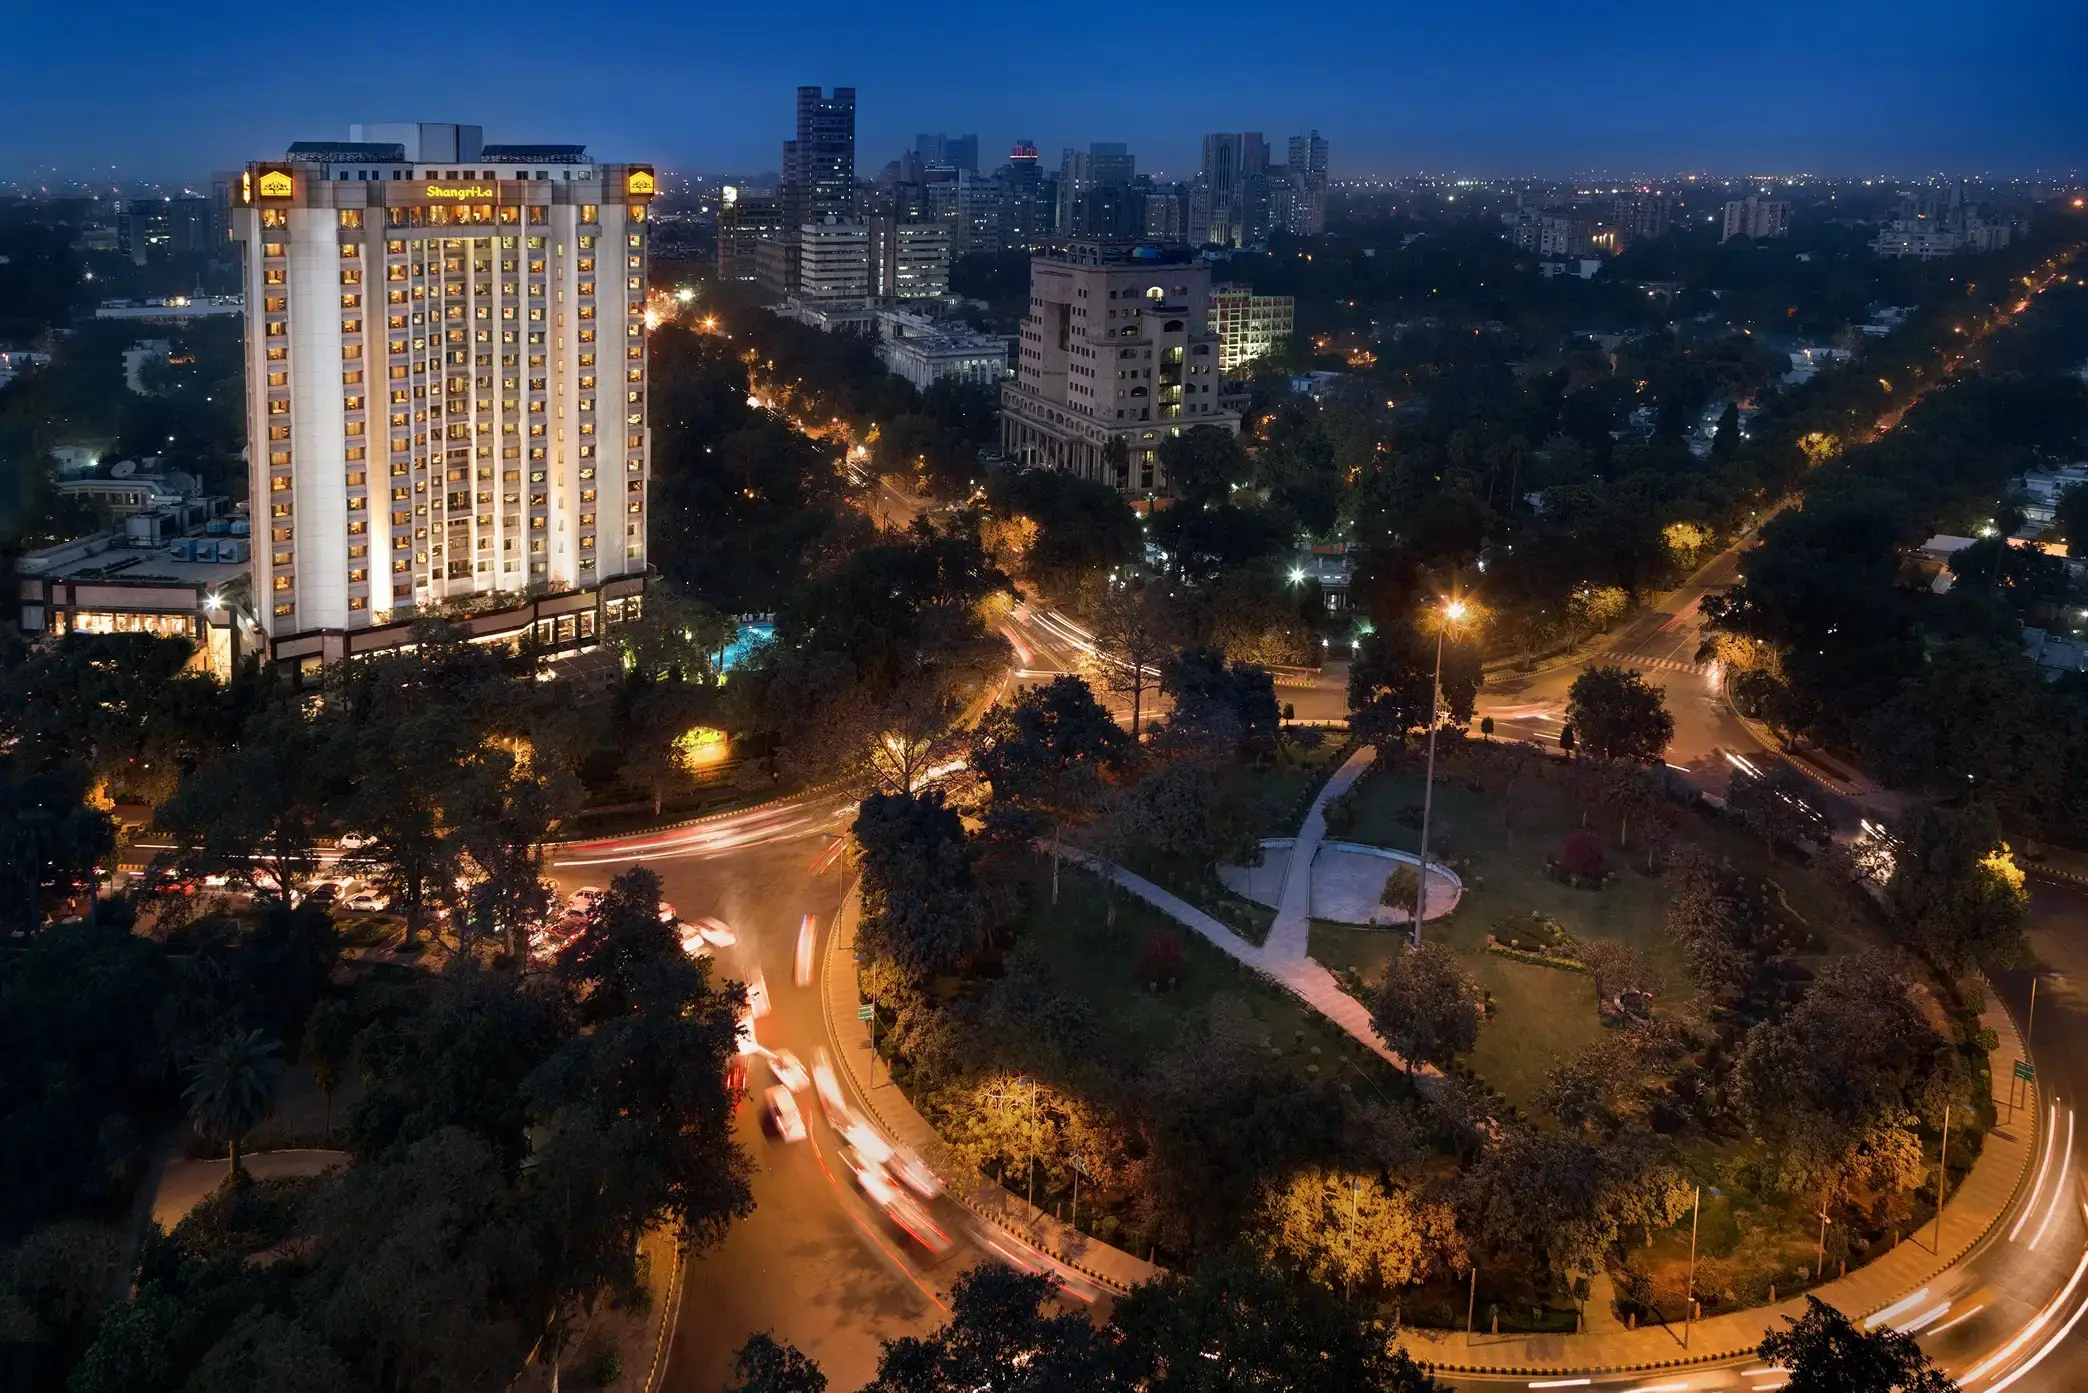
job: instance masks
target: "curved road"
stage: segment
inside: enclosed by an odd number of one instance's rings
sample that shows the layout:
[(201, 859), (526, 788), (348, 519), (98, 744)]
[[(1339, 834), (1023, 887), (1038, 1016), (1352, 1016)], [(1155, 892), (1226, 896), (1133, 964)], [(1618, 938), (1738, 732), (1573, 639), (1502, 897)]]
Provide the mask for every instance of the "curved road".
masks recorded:
[[(732, 1352), (749, 1334), (769, 1329), (820, 1359), (836, 1389), (858, 1387), (873, 1375), (881, 1340), (932, 1329), (944, 1317), (951, 1281), (982, 1259), (1050, 1265), (945, 1199), (934, 1214), (954, 1243), (938, 1257), (904, 1234), (864, 1197), (839, 1158), (839, 1140), (807, 1092), (808, 1141), (788, 1146), (767, 1135), (751, 1102), (740, 1120), (741, 1139), (757, 1161), (754, 1214), (690, 1265), (667, 1386), (710, 1393), (726, 1381)], [(2088, 984), (2088, 890), (2038, 885), (2034, 946), (2043, 965), (2033, 1043), (2054, 1124), (2033, 1181), (1985, 1247), (1936, 1282), (1891, 1323), (1914, 1326), (1935, 1359), (1972, 1393), (2088, 1388), (2088, 1353), (2074, 1327), (2088, 1315), (2088, 1227), (2076, 1151), (2067, 1147), (2073, 1101), (2088, 1092), (2088, 998), (2074, 984)], [(565, 893), (634, 865), (649, 865), (684, 918), (713, 914), (734, 927), (740, 941), (717, 954), (728, 976), (764, 979), (774, 1010), (756, 1026), (763, 1047), (794, 1050), (807, 1064), (829, 1042), (818, 984), (797, 987), (792, 978), (803, 917), (815, 916), (820, 962), (844, 891), (834, 852), (856, 805), (853, 792), (831, 789), (675, 830), (557, 848), (552, 875)], [(1695, 663), (1701, 597), (1733, 581), (1737, 549), (1720, 555), (1594, 654), (1487, 685), (1480, 710), (1497, 718), (1496, 734), (1555, 742), (1566, 689), (1579, 669), (1597, 661), (1636, 666), (1665, 681), (1678, 725), (1670, 761), (1701, 787), (1723, 787), (1730, 752), (1752, 760), (1775, 759), (1731, 710), (1714, 678)], [(1459, 1380), (1459, 1386), (1575, 1387), (1648, 1393), (1778, 1388), (1780, 1375), (1746, 1364), (1636, 1378)], [(1056, 615), (1017, 608), (1004, 629), (1016, 649), (1016, 682), (1043, 681), (1088, 661), (1085, 634)], [(1311, 687), (1283, 690), (1302, 718), (1335, 718), (1344, 700), (1338, 673)], [(2019, 1022), (2026, 1017), (2029, 973), (1999, 983)], [(771, 1081), (760, 1059), (750, 1061), (754, 1098)], [(1874, 801), (1850, 796), (1838, 808), (1848, 822)], [(1076, 1298), (1108, 1299), (1085, 1282)]]

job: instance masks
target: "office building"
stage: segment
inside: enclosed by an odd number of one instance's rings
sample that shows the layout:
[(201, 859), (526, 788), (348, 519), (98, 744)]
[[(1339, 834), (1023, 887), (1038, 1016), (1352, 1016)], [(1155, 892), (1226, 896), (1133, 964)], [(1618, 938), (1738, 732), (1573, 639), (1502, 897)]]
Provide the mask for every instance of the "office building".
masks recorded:
[(1245, 247), (1264, 240), (1267, 230), (1268, 144), (1259, 132), (1206, 134), (1203, 139), (1202, 163), (1198, 180), (1204, 196), (1192, 205), (1190, 240), (1195, 243)]
[(1106, 201), (1112, 211), (1107, 213), (1089, 206), (1089, 196), (1103, 190), (1128, 190), (1135, 178), (1135, 158), (1124, 143), (1115, 142), (1093, 142), (1085, 152), (1068, 147), (1063, 152), (1057, 191), (1056, 227), (1060, 234), (1067, 237), (1136, 236), (1138, 230), (1092, 225), (1122, 217), (1115, 211), (1128, 203), (1121, 193)]
[(1757, 239), (1783, 236), (1787, 234), (1790, 205), (1783, 201), (1750, 196), (1744, 199), (1729, 201), (1724, 206), (1723, 242), (1738, 237)]
[(804, 224), (798, 231), (797, 244), (799, 264), (798, 295), (813, 301), (863, 301), (871, 294), (871, 273), (870, 228), (861, 221), (831, 217), (823, 222)]
[(978, 136), (974, 134), (952, 136), (940, 133), (917, 135), (913, 152), (923, 170), (978, 173)]
[(906, 220), (896, 212), (870, 220), (871, 294), (888, 299), (916, 299), (939, 298), (948, 295), (952, 241), (951, 228), (943, 222), (923, 219)]
[(646, 572), (648, 460), (644, 310), (652, 168), (596, 161), (581, 145), (483, 145), (477, 127), (420, 125), (362, 130), (396, 139), (292, 144), (284, 159), (250, 163), (235, 194), (234, 223), (245, 257), (254, 590), (272, 661), (303, 679), (334, 659), (407, 641), (413, 615), (464, 607), (473, 637), (498, 641), (531, 629), (555, 643), (580, 643), (629, 614)]
[[(1217, 340), (1209, 328), (1209, 267), (1181, 249), (1115, 242), (1075, 242), (1059, 253), (1032, 259), (1030, 310), (1021, 329), (1017, 377), (1002, 388), (1003, 451), (1007, 457), (1026, 465), (1064, 470), (1132, 492), (1157, 492), (1169, 487), (1157, 454), (1161, 441), (1189, 426), (1210, 425), (1238, 434), (1239, 415), (1220, 406)], [(1108, 462), (1113, 442), (1126, 452), (1120, 466)]]
[(847, 218), (856, 215), (855, 150), (855, 88), (837, 86), (829, 96), (816, 86), (801, 86), (797, 89), (795, 138), (783, 143), (782, 200), (786, 228), (797, 228), (809, 223), (823, 223), (828, 217)]
[(1031, 247), (1051, 235), (1055, 228), (1055, 193), (1044, 178), (1038, 149), (1033, 141), (1025, 139), (1016, 141), (1000, 174), (999, 245), (1003, 250)]
[(1326, 202), (1329, 162), (1329, 143), (1314, 130), (1305, 135), (1289, 137), (1285, 173), (1289, 190), (1287, 216), (1277, 222), (1295, 236), (1319, 235), (1325, 231)]
[(749, 282), (758, 280), (760, 244), (781, 238), (783, 227), (781, 200), (775, 190), (729, 185), (721, 189), (718, 216), (717, 265), (719, 280)]
[(1281, 346), (1293, 335), (1295, 303), (1294, 296), (1258, 295), (1245, 285), (1218, 285), (1210, 290), (1208, 328), (1217, 341), (1220, 373), (1230, 376)]

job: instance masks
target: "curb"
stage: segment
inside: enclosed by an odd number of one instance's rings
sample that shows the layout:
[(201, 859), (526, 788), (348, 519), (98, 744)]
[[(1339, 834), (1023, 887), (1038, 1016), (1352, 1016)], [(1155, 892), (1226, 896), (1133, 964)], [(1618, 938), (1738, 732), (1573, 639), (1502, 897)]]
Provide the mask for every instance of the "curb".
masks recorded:
[[(1086, 1277), (1116, 1295), (1127, 1295), (1131, 1287), (1059, 1252), (1033, 1232), (1023, 1232), (981, 1207), (977, 1197), (999, 1193), (1010, 1211), (1034, 1208), (1002, 1187), (982, 1177), (961, 1174), (943, 1155), (931, 1157), (931, 1167), (945, 1184), (947, 1195), (984, 1223)], [(852, 1050), (843, 1046), (834, 1010), (833, 988), (823, 986), (821, 1009), (841, 1062), (869, 1114), (889, 1136), (899, 1135), (878, 1107), (876, 1095), (856, 1071)], [(851, 886), (829, 932), (825, 971), (830, 982), (837, 984), (843, 980), (838, 974), (844, 949), (842, 927), (844, 919), (851, 924), (859, 911), (858, 889)], [(1154, 1266), (1088, 1235), (1082, 1236), (1098, 1247), (1122, 1254), (1127, 1261)], [(953, 1176), (971, 1185), (970, 1190), (951, 1183)], [(901, 1093), (901, 1103), (912, 1109)], [(867, 1029), (861, 1042), (867, 1046)]]
[(658, 1393), (664, 1382), (673, 1341), (678, 1325), (682, 1286), (687, 1264), (685, 1246), (677, 1241), (674, 1247), (674, 1262), (666, 1296), (668, 1304), (663, 1319), (651, 1367), (640, 1393)]

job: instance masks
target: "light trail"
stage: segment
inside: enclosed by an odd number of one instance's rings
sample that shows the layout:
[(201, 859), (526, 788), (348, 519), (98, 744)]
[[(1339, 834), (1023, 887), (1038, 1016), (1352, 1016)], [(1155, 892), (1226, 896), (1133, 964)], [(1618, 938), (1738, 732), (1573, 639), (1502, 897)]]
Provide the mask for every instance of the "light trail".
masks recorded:
[(2070, 1166), (2074, 1127), (2074, 1111), (2069, 1107), (2067, 1114), (2067, 1138), (2065, 1150), (2062, 1154), (2051, 1202), (2044, 1219), (2027, 1248), (2034, 1252), (2047, 1234), (2065, 1195), (2065, 1182)]
[(2041, 1311), (2003, 1347), (1975, 1366), (1958, 1380), (1961, 1385), (1968, 1386), (2009, 1361), (2052, 1320), (2053, 1314), (2069, 1302), (2088, 1269), (2088, 1253), (2085, 1253), (2059, 1297)]
[(1878, 1325), (1887, 1323), (1926, 1300), (1930, 1293), (1930, 1288), (1925, 1286), (1918, 1290), (1866, 1318), (1863, 1325), (1864, 1330), (1874, 1329)]
[(1939, 1336), (1946, 1331), (1971, 1318), (1986, 1308), (1986, 1303), (1980, 1303), (1959, 1314), (1930, 1332), (1932, 1337)]
[(2047, 1178), (2053, 1149), (2056, 1141), (2057, 1104), (2055, 1099), (2049, 1106), (2050, 1110), (2046, 1129), (2047, 1135), (2044, 1155), (2030, 1199), (2009, 1234), (2009, 1242), (2015, 1242), (2037, 1204)]

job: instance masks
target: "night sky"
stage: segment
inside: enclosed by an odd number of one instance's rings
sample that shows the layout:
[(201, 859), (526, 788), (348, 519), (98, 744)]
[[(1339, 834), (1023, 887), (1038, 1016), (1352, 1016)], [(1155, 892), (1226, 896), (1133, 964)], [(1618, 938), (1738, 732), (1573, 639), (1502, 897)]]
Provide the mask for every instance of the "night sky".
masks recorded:
[(655, 160), (674, 169), (749, 172), (776, 168), (797, 83), (852, 84), (859, 90), (859, 173), (872, 175), (922, 130), (980, 133), (983, 166), (997, 165), (1013, 138), (1033, 137), (1053, 167), (1061, 146), (1101, 139), (1129, 140), (1143, 172), (1193, 174), (1201, 131), (1259, 129), (1274, 141), (1315, 126), (1332, 141), (1335, 177), (1455, 170), (1472, 174), (1657, 171), (1875, 173), (2062, 171), (2088, 164), (2088, 101), (2079, 80), (2088, 49), (2088, 6), (2074, 0), (1608, 4), (1202, 4), (783, 4), (549, 3), (527, 0), (473, 6), (193, 5), (117, 0), (82, 6), (0, 0), (0, 180), (66, 175), (193, 180), (307, 137), (344, 137), (351, 120), (479, 121), (489, 140), (583, 140), (604, 157)]

